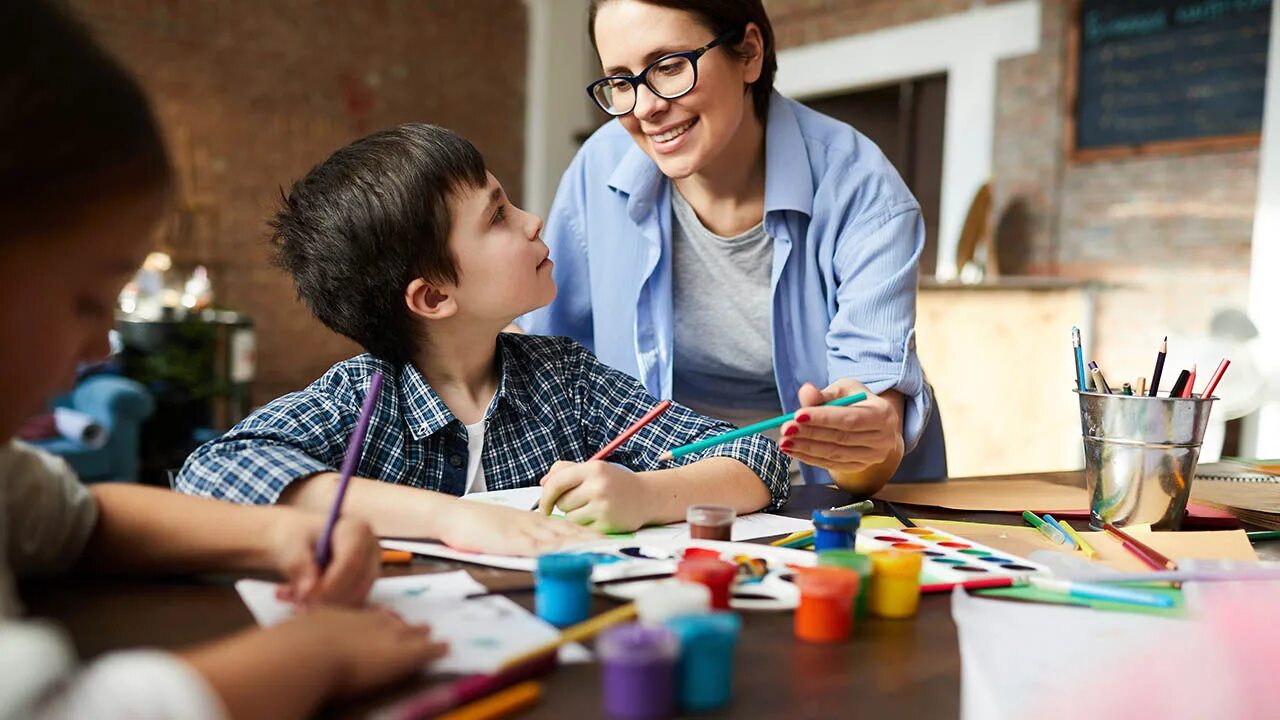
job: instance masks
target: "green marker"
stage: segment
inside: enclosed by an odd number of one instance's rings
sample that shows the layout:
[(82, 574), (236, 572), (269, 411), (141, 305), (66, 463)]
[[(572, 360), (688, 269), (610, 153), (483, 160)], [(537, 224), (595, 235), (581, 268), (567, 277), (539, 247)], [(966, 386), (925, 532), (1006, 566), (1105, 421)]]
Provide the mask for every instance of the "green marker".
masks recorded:
[[(795, 418), (796, 413), (791, 413), (767, 420), (721, 435), (672, 449), (658, 456), (660, 461), (669, 461), (747, 436), (760, 433), (780, 426), (785, 423)], [(868, 396), (864, 391), (853, 395), (839, 398), (823, 406), (848, 406), (866, 400)]]
[(1246, 533), (1248, 538), (1251, 542), (1256, 541), (1271, 540), (1280, 539), (1280, 531), (1276, 531), (1258, 531)]
[(1029, 511), (1023, 511), (1022, 515), (1024, 519), (1046, 537), (1057, 544), (1065, 544), (1067, 540), (1066, 536), (1056, 528), (1047, 524), (1033, 513)]

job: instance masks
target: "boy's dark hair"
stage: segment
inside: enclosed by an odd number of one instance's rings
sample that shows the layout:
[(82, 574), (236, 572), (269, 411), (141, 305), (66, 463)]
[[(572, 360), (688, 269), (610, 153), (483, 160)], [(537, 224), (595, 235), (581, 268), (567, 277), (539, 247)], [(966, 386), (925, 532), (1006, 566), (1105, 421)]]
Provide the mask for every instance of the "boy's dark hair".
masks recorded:
[(45, 0), (3, 0), (0, 4), (0, 229), (0, 238), (78, 218), (78, 205), (109, 191), (163, 188), (169, 183), (170, 171), (166, 151), (148, 101), (138, 85), (91, 37), (81, 25)]
[[(748, 23), (754, 23), (759, 27), (762, 38), (763, 52), (763, 62), (761, 76), (751, 87), (754, 113), (761, 122), (767, 120), (769, 102), (772, 94), (777, 67), (776, 47), (771, 23), (761, 0), (640, 0), (649, 4), (687, 12), (694, 16), (716, 37), (732, 31), (743, 31)], [(595, 23), (599, 8), (612, 0), (590, 0), (588, 27), (592, 46), (596, 48)], [(733, 46), (742, 41), (744, 35), (740, 32), (729, 40)], [(728, 44), (721, 46), (728, 52), (736, 54), (736, 48)]]
[(371, 354), (399, 365), (412, 359), (421, 337), (421, 327), (405, 305), (404, 290), (411, 281), (420, 277), (430, 282), (458, 282), (456, 262), (447, 242), (452, 224), (450, 200), (459, 190), (484, 188), (487, 181), (484, 159), (470, 142), (445, 128), (414, 122), (369, 135), (341, 148), (292, 186), (271, 224), (274, 262), (292, 275), (298, 295), (314, 315), (329, 328), (357, 342)]

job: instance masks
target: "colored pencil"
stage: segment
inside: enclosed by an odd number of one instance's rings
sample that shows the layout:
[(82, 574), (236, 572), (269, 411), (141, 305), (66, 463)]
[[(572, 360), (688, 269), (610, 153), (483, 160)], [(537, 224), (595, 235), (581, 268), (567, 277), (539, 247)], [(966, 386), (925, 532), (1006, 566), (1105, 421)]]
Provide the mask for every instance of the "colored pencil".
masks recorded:
[(410, 564), (413, 559), (413, 553), (406, 551), (385, 549), (381, 551), (381, 564), (398, 565)]
[(1245, 533), (1251, 542), (1256, 541), (1275, 540), (1280, 538), (1280, 531), (1271, 530), (1273, 531), (1259, 531)]
[(1096, 391), (1108, 394), (1112, 394), (1112, 390), (1107, 383), (1101, 370), (1096, 363), (1091, 363), (1091, 372), (1096, 385)]
[(1057, 520), (1051, 515), (1046, 513), (1042, 517), (1046, 524), (1052, 527), (1062, 534), (1065, 540), (1065, 544), (1071, 545), (1073, 549), (1078, 549), (1079, 547), (1075, 540)]
[(787, 536), (771, 542), (770, 545), (775, 546), (790, 546), (790, 544), (800, 541), (809, 540), (813, 538), (815, 530), (805, 530), (794, 532)]
[(1182, 370), (1170, 391), (1168, 397), (1173, 398), (1180, 398), (1186, 386), (1190, 373), (1186, 370)]
[(1210, 398), (1212, 394), (1221, 380), (1231, 361), (1223, 357), (1210, 379), (1205, 389), (1201, 394), (1201, 398)]
[(395, 705), (377, 716), (388, 720), (433, 717), (534, 677), (538, 677), (557, 668), (557, 658), (555, 654), (542, 655), (533, 661), (501, 673), (468, 675), (443, 685), (438, 685)]
[(887, 512), (895, 518), (906, 528), (912, 528), (917, 527), (915, 524), (892, 503), (886, 500), (880, 500)]
[(539, 702), (542, 696), (542, 685), (535, 681), (526, 681), (481, 699), (466, 706), (440, 716), (440, 720), (496, 720), (510, 716)]
[(507, 660), (499, 668), (499, 672), (507, 670), (558, 650), (562, 645), (587, 639), (612, 626), (636, 618), (636, 607), (634, 603), (627, 603), (564, 630), (558, 638)]
[(1137, 380), (1134, 390), (1135, 395), (1144, 396), (1147, 394), (1147, 389), (1146, 378), (1139, 376)]
[(369, 389), (364, 399), (356, 428), (350, 436), (337, 490), (325, 527), (315, 551), (315, 558), (318, 566), (322, 569), (326, 568), (332, 557), (332, 533), (339, 518), (346, 490), (361, 453), (373, 410), (383, 382), (383, 375), (379, 372), (375, 372), (372, 377)]
[(967, 590), (988, 589), (1009, 587), (1020, 584), (1022, 581), (1016, 578), (1006, 577), (1002, 578), (990, 578), (960, 582), (951, 582), (924, 584), (920, 585), (920, 593), (925, 594), (948, 592), (958, 587)]
[(1170, 608), (1174, 603), (1173, 599), (1165, 595), (1127, 588), (1113, 587), (1091, 583), (1085, 583), (1031, 576), (1028, 580), (1034, 587), (1082, 599), (1094, 600), (1147, 607)]
[[(671, 406), (671, 400), (663, 400), (656, 405), (643, 416), (589, 458), (587, 462), (604, 460), (626, 441), (641, 429), (668, 410)], [(540, 497), (532, 506), (531, 510), (537, 510), (542, 502)], [(554, 502), (550, 505), (554, 509)]]
[(830, 508), (830, 510), (852, 510), (862, 514), (870, 513), (874, 511), (874, 501), (870, 499), (865, 500), (840, 506)]
[(1080, 392), (1084, 392), (1088, 389), (1088, 385), (1082, 355), (1080, 331), (1078, 327), (1072, 327), (1072, 342), (1076, 367), (1077, 381), (1077, 385)]
[(1123, 544), (1129, 551), (1154, 569), (1178, 570), (1177, 564), (1170, 559), (1124, 532), (1109, 522), (1104, 522), (1104, 530), (1111, 534)]
[(1044, 536), (1057, 544), (1066, 544), (1068, 541), (1064, 533), (1054, 527), (1049, 525), (1033, 513), (1029, 511), (1023, 511), (1022, 516), (1029, 524), (1040, 532)]
[(1197, 368), (1195, 364), (1193, 364), (1189, 373), (1187, 382), (1180, 396), (1182, 398), (1192, 398), (1197, 375)]
[(1158, 392), (1162, 373), (1167, 353), (1167, 337), (1166, 335), (1157, 354), (1155, 366), (1151, 380), (1149, 393), (1149, 397), (1156, 397)]
[[(659, 456), (659, 461), (668, 461), (734, 440), (778, 427), (795, 418), (796, 413), (789, 413), (727, 433), (666, 451)], [(824, 406), (847, 406), (866, 400), (868, 395), (864, 392), (860, 392), (853, 395), (845, 396), (824, 404)]]
[(1095, 549), (1081, 536), (1074, 529), (1067, 520), (1059, 520), (1058, 523), (1062, 530), (1066, 532), (1070, 538), (1074, 541), (1081, 551), (1085, 554), (1086, 558), (1093, 559), (1097, 554)]

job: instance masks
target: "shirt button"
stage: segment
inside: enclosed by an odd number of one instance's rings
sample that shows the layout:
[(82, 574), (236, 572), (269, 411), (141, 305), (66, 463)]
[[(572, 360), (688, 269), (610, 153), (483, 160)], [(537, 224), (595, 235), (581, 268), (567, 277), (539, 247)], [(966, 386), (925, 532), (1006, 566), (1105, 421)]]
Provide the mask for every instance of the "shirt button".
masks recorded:
[(452, 466), (456, 468), (462, 466), (462, 459), (460, 455), (455, 454), (449, 457), (449, 462)]

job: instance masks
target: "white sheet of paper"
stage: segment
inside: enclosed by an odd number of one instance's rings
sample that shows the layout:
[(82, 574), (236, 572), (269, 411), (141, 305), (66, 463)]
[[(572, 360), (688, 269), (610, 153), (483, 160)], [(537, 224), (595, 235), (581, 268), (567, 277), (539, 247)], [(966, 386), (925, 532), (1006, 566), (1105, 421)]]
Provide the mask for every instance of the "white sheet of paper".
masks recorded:
[[(485, 591), (484, 587), (463, 570), (452, 572), (382, 578), (375, 582), (369, 598), (369, 603), (394, 610), (410, 623), (425, 623), (431, 625), (433, 637), (449, 643), (449, 653), (426, 668), (428, 674), (494, 672), (506, 659), (557, 638), (558, 630), (504, 596), (497, 595), (465, 600), (467, 594)], [(275, 583), (254, 580), (242, 580), (236, 583), (236, 588), (258, 623), (268, 627), (292, 617), (294, 607), (275, 598)], [(574, 644), (561, 649), (560, 662), (584, 662), (591, 658), (583, 646)]]

